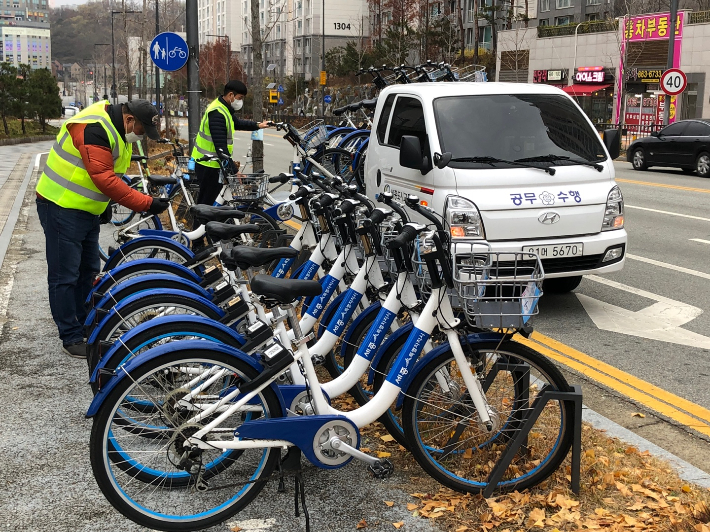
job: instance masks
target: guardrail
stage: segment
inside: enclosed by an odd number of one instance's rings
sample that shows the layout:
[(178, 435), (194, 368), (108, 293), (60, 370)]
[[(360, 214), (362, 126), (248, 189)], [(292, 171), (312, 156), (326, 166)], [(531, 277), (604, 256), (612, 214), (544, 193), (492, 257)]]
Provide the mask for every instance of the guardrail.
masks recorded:
[(582, 34), (618, 31), (618, 21), (591, 21), (554, 26), (537, 26), (537, 34), (538, 38), (543, 38), (565, 36), (575, 34), (575, 29), (579, 26), (577, 33)]
[(710, 23), (710, 11), (698, 11), (696, 12), (690, 12), (688, 20), (688, 24), (705, 24)]

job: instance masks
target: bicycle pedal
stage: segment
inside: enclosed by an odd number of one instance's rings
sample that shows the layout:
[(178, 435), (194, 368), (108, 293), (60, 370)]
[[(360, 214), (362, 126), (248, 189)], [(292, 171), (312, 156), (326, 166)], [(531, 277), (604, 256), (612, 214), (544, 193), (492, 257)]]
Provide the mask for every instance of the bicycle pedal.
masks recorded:
[(375, 463), (368, 466), (368, 471), (377, 479), (384, 479), (390, 477), (394, 471), (394, 467), (392, 463), (387, 459), (382, 459)]

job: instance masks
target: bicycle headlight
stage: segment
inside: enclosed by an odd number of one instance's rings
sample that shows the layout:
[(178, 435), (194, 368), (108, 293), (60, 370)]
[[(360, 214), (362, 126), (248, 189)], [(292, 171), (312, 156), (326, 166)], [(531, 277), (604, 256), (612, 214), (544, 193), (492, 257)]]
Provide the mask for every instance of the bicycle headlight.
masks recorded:
[(472, 239), (485, 239), (485, 233), (480, 213), (476, 205), (471, 201), (465, 198), (458, 196), (448, 196), (446, 200), (445, 209), (445, 218), (450, 227), (451, 236), (455, 239), (459, 238)]
[(603, 221), (601, 230), (606, 231), (620, 229), (624, 227), (624, 209), (623, 196), (619, 187), (615, 185), (610, 191), (607, 199)]

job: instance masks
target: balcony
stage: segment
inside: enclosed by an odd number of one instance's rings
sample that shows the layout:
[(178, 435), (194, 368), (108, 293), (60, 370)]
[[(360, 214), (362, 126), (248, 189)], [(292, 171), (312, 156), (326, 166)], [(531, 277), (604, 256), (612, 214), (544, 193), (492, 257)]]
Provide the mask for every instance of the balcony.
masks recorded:
[(688, 24), (705, 24), (710, 23), (710, 11), (698, 11), (696, 12), (691, 12), (689, 15)]
[[(578, 34), (583, 34), (609, 32), (618, 30), (618, 21), (593, 21), (583, 22), (579, 24)], [(573, 23), (557, 26), (537, 26), (537, 34), (538, 38), (558, 37), (561, 36), (574, 35), (578, 23)]]

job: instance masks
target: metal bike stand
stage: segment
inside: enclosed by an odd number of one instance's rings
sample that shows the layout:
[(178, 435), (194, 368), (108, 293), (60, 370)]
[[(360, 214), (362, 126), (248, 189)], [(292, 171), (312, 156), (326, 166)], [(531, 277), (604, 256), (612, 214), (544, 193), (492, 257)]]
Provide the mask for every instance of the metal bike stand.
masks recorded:
[(565, 392), (553, 390), (543, 390), (534, 401), (528, 415), (524, 419), (522, 426), (506, 449), (500, 460), (496, 463), (489, 476), (486, 487), (481, 494), (488, 499), (494, 492), (496, 487), (503, 477), (506, 470), (521, 447), (527, 442), (528, 435), (549, 400), (556, 400), (573, 403), (573, 432), (571, 476), (571, 490), (578, 495), (580, 490), (581, 444), (582, 422), (582, 393), (580, 385), (571, 385), (571, 391)]

